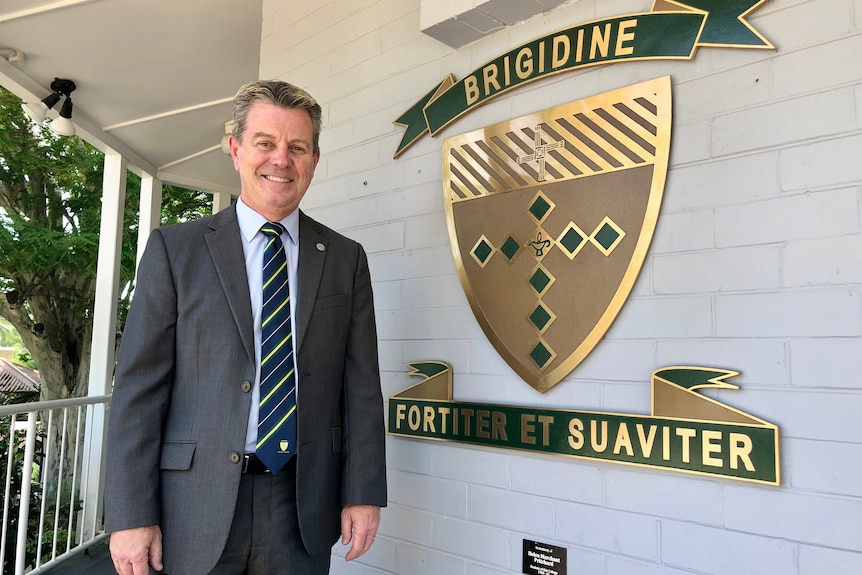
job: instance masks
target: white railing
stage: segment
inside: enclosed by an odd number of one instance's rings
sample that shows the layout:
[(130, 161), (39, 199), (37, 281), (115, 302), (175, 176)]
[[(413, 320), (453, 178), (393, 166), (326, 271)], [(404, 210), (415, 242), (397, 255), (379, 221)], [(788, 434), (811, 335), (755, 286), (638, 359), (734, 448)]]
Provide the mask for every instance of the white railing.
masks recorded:
[(54, 565), (105, 538), (102, 521), (104, 436), (109, 395), (101, 396), (0, 406), (0, 444), (7, 446), (5, 465), (5, 482), (0, 543), (0, 575), (17, 575), (42, 573)]

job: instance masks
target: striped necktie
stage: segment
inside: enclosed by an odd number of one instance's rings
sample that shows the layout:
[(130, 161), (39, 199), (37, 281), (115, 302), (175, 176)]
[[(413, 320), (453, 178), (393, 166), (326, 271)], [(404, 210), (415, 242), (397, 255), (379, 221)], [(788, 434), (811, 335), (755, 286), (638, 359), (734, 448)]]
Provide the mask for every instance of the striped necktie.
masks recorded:
[(263, 259), (263, 296), (261, 328), (261, 353), (259, 417), (256, 450), (258, 456), (273, 474), (277, 473), (296, 452), (296, 402), (295, 373), (290, 308), (290, 299), (286, 257), (280, 235), (285, 229), (280, 223), (267, 222), (261, 229), (267, 239)]

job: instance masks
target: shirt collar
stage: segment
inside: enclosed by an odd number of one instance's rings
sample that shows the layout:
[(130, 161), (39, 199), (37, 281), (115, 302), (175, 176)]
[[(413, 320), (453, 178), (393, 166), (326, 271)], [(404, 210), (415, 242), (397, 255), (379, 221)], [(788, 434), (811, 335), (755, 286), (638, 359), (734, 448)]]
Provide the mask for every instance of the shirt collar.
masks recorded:
[[(238, 222), (242, 235), (246, 242), (251, 242), (256, 235), (260, 230), (261, 226), (268, 221), (260, 214), (249, 207), (243, 202), (241, 195), (236, 204), (236, 210)], [(286, 229), (289, 239), (294, 245), (298, 245), (299, 211), (298, 209), (279, 221)]]

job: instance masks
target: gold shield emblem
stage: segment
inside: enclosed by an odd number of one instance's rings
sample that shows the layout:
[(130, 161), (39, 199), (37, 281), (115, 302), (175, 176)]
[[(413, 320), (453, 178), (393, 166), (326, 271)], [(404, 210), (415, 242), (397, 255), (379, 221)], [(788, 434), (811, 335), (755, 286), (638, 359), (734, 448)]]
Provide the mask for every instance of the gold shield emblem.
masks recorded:
[(461, 283), (477, 320), (499, 354), (528, 383), (540, 392), (548, 391), (576, 367), (603, 337), (628, 297), (644, 261), (658, 217), (668, 164), (671, 124), (671, 84), (668, 76), (566, 104), (447, 139), (443, 146), (443, 179), (446, 211), (452, 248)]

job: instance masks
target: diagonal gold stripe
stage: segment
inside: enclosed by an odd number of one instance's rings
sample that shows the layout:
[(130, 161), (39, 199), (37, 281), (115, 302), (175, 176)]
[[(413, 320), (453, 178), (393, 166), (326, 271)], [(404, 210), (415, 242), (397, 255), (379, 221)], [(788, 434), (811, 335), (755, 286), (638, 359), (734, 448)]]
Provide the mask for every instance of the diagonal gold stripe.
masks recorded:
[(270, 277), (263, 285), (264, 290), (268, 285), (269, 285), (282, 270), (286, 268), (286, 260)]
[(261, 368), (265, 365), (268, 360), (272, 358), (274, 354), (284, 346), (286, 342), (290, 341), (292, 338), (292, 331), (288, 336), (275, 346), (267, 356), (261, 360)]
[(264, 398), (260, 400), (259, 405), (263, 406), (273, 395), (294, 372), (294, 368), (292, 368), (285, 376), (282, 380), (277, 383), (273, 388)]
[(290, 302), (290, 297), (289, 297), (281, 303), (277, 309), (272, 312), (269, 316), (262, 321), (261, 327), (265, 327), (282, 308)]
[(285, 422), (289, 419), (296, 409), (295, 404), (282, 419), (261, 439), (256, 443), (256, 448), (260, 448)]

